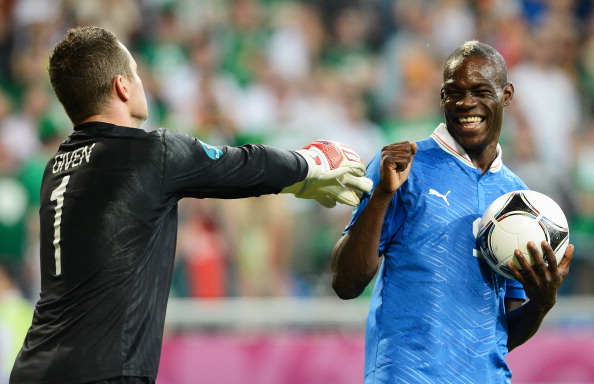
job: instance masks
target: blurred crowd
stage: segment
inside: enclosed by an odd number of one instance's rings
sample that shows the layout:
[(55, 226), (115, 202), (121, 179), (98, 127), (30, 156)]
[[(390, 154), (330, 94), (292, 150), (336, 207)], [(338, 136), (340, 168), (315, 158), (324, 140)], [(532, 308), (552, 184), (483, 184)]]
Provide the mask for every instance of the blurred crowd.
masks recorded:
[[(336, 140), (353, 147), (367, 163), (385, 143), (426, 138), (443, 118), (438, 99), (444, 58), (465, 40), (477, 39), (494, 46), (504, 55), (517, 93), (506, 115), (502, 142), (504, 161), (534, 189), (549, 195), (561, 204), (570, 221), (571, 241), (577, 246), (572, 271), (562, 290), (565, 294), (594, 293), (590, 276), (594, 270), (594, 159), (594, 1), (587, 0), (185, 0), (0, 0), (0, 266), (8, 283), (0, 285), (0, 314), (8, 296), (33, 302), (39, 294), (37, 216), (40, 180), (45, 164), (73, 128), (53, 94), (47, 77), (48, 54), (70, 26), (95, 25), (110, 29), (126, 44), (138, 62), (149, 104), (150, 118), (141, 128), (151, 130), (160, 127), (186, 132), (212, 145), (262, 143), (293, 150), (317, 138)], [(330, 295), (329, 254), (352, 212), (345, 205), (330, 209), (282, 195), (240, 200), (185, 200), (181, 202), (178, 249), (172, 295), (186, 297), (310, 295)]]

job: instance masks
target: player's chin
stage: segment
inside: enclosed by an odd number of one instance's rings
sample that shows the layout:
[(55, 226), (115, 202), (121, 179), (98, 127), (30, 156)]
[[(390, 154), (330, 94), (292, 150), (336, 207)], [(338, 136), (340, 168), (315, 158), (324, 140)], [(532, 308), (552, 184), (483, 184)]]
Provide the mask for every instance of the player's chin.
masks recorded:
[(489, 139), (488, 135), (483, 132), (474, 132), (471, 134), (466, 132), (460, 133), (454, 136), (455, 138), (465, 150), (469, 151), (470, 149), (475, 151), (483, 149), (489, 144)]

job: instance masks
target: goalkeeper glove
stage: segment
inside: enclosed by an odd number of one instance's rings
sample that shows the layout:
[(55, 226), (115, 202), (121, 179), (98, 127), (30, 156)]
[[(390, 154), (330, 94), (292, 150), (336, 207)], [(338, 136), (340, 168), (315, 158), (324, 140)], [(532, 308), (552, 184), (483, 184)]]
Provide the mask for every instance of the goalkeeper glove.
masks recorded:
[(372, 189), (373, 184), (371, 180), (362, 176), (354, 176), (348, 173), (336, 179), (328, 180), (304, 180), (283, 189), (280, 193), (291, 193), (299, 198), (316, 200), (318, 203), (327, 208), (331, 208), (335, 206), (337, 202), (343, 204), (353, 206), (357, 206), (363, 193), (368, 192)]
[(335, 179), (347, 173), (350, 173), (356, 176), (363, 176), (365, 173), (365, 166), (359, 157), (357, 153), (350, 148), (338, 142), (323, 140), (318, 140), (296, 151), (304, 157), (308, 164), (308, 174), (305, 179), (322, 180), (330, 180)]

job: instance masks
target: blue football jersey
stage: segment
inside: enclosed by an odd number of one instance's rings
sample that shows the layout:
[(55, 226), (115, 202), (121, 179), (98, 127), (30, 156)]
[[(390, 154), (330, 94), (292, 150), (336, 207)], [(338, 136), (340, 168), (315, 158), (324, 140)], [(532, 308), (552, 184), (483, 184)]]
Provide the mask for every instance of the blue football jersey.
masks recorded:
[[(506, 363), (507, 324), (505, 318), (504, 297), (526, 298), (521, 284), (498, 275), (479, 256), (476, 247), (476, 237), (479, 221), (488, 205), (499, 196), (512, 190), (527, 189), (526, 185), (502, 163), (500, 146), (497, 159), (485, 174), (475, 168), (464, 150), (450, 135), (445, 125), (441, 123), (429, 138), (417, 143), (418, 147), (408, 179), (397, 191), (385, 216), (378, 254), (384, 256), (372, 295), (366, 332), (365, 383), (510, 383), (511, 373)], [(367, 176), (377, 185), (380, 175), (379, 153), (369, 164)], [(354, 223), (369, 199), (369, 193), (362, 200), (346, 230)]]

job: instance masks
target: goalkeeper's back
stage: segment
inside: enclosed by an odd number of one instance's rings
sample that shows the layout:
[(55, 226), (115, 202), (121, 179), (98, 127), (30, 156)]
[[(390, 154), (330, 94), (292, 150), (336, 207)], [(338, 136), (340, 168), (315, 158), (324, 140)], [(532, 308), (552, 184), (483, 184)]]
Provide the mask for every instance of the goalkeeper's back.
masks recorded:
[(79, 125), (47, 165), (42, 182), (40, 215), (41, 225), (41, 293), (32, 324), (12, 374), (11, 383), (77, 383), (122, 376), (156, 377), (167, 301), (171, 279), (177, 232), (177, 201), (186, 196), (235, 198), (277, 192), (283, 187), (302, 179), (307, 169), (304, 160), (296, 153), (258, 145), (239, 147), (211, 147), (192, 137), (165, 130), (151, 132), (95, 122)]

